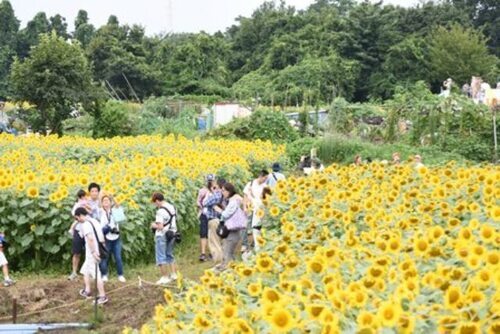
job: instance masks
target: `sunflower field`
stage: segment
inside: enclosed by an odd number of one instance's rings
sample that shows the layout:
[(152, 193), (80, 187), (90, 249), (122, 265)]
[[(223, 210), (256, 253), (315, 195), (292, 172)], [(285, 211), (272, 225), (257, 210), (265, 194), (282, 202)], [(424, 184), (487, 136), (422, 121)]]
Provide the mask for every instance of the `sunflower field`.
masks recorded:
[[(153, 319), (136, 332), (144, 333), (393, 333), (500, 333), (500, 170), (495, 166), (459, 166), (450, 161), (446, 166), (415, 169), (413, 165), (385, 166), (375, 163), (361, 167), (332, 165), (324, 171), (305, 178), (291, 178), (278, 184), (263, 213), (265, 225), (260, 243), (262, 250), (247, 261), (234, 263), (230, 269), (220, 274), (207, 270), (198, 283), (186, 283), (179, 292), (164, 291), (165, 304), (156, 306)], [(124, 333), (135, 332), (125, 328)]]
[(98, 182), (104, 192), (114, 194), (116, 199), (125, 209), (128, 220), (122, 227), (123, 255), (128, 263), (152, 258), (154, 247), (149, 224), (154, 218), (154, 208), (149, 201), (153, 191), (163, 191), (177, 209), (180, 229), (185, 230), (198, 225), (195, 203), (198, 188), (203, 184), (206, 173), (213, 173), (234, 181), (239, 186), (251, 177), (252, 164), (268, 165), (284, 156), (284, 147), (258, 141), (252, 142), (221, 140), (188, 140), (182, 137), (145, 136), (94, 140), (88, 138), (74, 137), (38, 136), (16, 137), (4, 134), (0, 138), (0, 231), (5, 232), (9, 245), (7, 251), (10, 262), (18, 268), (35, 270), (67, 262), (71, 254), (71, 238), (67, 231), (73, 221), (70, 211), (76, 199), (78, 189), (87, 189), (89, 182)]

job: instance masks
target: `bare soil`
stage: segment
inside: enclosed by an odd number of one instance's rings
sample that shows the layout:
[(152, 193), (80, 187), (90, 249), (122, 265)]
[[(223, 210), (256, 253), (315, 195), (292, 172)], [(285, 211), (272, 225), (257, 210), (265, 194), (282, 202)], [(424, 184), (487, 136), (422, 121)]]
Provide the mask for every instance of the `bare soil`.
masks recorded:
[[(17, 299), (17, 323), (94, 323), (94, 311), (92, 300), (87, 300), (81, 297), (78, 292), (83, 286), (83, 277), (79, 276), (76, 281), (68, 281), (65, 276), (57, 277), (48, 277), (43, 275), (29, 276), (18, 278), (16, 285), (6, 288), (0, 286), (0, 323), (12, 323), (13, 299)], [(104, 285), (109, 299), (108, 303), (99, 307), (100, 319), (93, 331), (100, 333), (119, 333), (126, 326), (138, 328), (152, 319), (155, 306), (163, 302), (163, 287), (150, 284), (155, 282), (159, 277), (157, 269), (152, 265), (150, 266), (131, 270), (126, 276), (128, 280), (124, 283), (119, 282), (115, 276), (110, 277), (110, 281)], [(179, 266), (185, 280), (197, 280), (210, 263), (201, 264), (193, 259), (189, 261), (181, 261)], [(74, 331), (65, 330), (58, 333), (80, 333), (89, 331)], [(139, 285), (139, 275), (143, 283)]]

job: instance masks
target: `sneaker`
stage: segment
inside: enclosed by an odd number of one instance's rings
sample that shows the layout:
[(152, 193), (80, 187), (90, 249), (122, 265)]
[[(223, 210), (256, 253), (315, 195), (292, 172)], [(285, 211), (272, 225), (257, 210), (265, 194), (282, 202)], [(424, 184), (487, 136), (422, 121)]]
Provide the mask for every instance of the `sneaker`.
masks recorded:
[[(110, 300), (105, 296), (101, 296), (103, 297), (98, 297), (97, 300), (97, 304), (100, 305), (107, 303)], [(93, 303), (94, 305), (96, 302), (96, 300), (94, 300)]]
[(125, 277), (121, 275), (121, 276), (118, 277), (118, 281), (122, 282), (123, 283), (127, 282), (126, 281)]
[(102, 281), (104, 282), (108, 282), (108, 279), (107, 275), (103, 275), (102, 277)]
[(169, 277), (163, 276), (156, 282), (156, 285), (160, 285), (167, 284), (167, 282), (169, 279)]
[(171, 281), (176, 281), (178, 278), (177, 274), (175, 273), (171, 274), (170, 277)]
[(170, 276), (166, 278), (163, 284), (163, 285), (167, 285), (175, 281), (175, 280)]
[(205, 254), (201, 254), (199, 258), (200, 263), (201, 262), (205, 262), (207, 259)]
[(74, 272), (72, 272), (68, 277), (67, 279), (71, 281), (76, 279), (78, 276), (78, 274)]
[(6, 279), (5, 281), (4, 279), (3, 285), (4, 287), (8, 287), (14, 285), (15, 283), (15, 281), (11, 279)]
[(86, 291), (85, 289), (81, 289), (79, 292), (80, 296), (87, 298), (87, 299), (92, 298), (92, 297), (91, 293)]

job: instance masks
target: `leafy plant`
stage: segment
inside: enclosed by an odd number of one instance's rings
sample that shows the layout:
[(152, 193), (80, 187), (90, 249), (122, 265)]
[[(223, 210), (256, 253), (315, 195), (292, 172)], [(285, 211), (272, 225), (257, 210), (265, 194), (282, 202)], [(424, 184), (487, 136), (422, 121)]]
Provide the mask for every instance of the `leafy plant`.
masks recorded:
[(217, 137), (234, 137), (249, 140), (270, 140), (274, 142), (290, 142), (298, 138), (296, 131), (291, 126), (283, 113), (265, 109), (260, 109), (253, 112), (250, 117), (236, 119), (226, 125), (218, 127), (210, 132), (208, 136)]

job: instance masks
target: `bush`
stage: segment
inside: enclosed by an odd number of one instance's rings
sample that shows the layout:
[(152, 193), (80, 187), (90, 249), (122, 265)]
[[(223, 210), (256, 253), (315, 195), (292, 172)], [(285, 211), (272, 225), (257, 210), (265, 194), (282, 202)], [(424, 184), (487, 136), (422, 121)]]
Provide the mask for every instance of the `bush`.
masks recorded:
[(69, 135), (76, 135), (88, 137), (92, 136), (93, 129), (94, 125), (94, 118), (89, 114), (85, 113), (85, 114), (79, 117), (75, 118), (71, 118), (67, 119), (62, 122), (63, 126), (63, 130), (64, 134)]
[(467, 159), (479, 162), (484, 161), (492, 160), (493, 154), (492, 145), (489, 145), (483, 141), (477, 136), (472, 136), (470, 137), (461, 138), (455, 137), (448, 137), (446, 143), (448, 151), (456, 153), (461, 155)]
[(94, 124), (93, 133), (94, 137), (108, 137), (132, 135), (134, 131), (134, 125), (137, 124), (138, 118), (137, 114), (139, 109), (134, 105), (129, 104), (112, 100), (108, 100), (100, 112), (99, 117), (94, 120)]
[(305, 138), (301, 138), (294, 141), (286, 145), (286, 152), (291, 164), (295, 164), (299, 162), (301, 156), (309, 155), (312, 148), (318, 146), (319, 140), (314, 138), (307, 137)]
[(318, 153), (318, 158), (327, 163), (352, 163), (357, 154), (361, 155), (364, 161), (369, 157), (373, 160), (391, 160), (392, 153), (399, 152), (403, 161), (416, 154), (422, 155), (424, 163), (432, 165), (446, 162), (451, 160), (460, 161), (464, 161), (464, 156), (456, 153), (448, 153), (442, 152), (439, 148), (434, 146), (428, 147), (418, 147), (402, 144), (385, 144), (377, 145), (367, 142), (362, 141), (356, 138), (349, 138), (341, 136), (329, 136), (324, 138), (319, 142)]
[(295, 129), (289, 124), (288, 120), (284, 114), (280, 112), (276, 112), (265, 109), (260, 109), (252, 113), (250, 117), (236, 119), (226, 125), (218, 127), (210, 132), (208, 136), (217, 137), (234, 137), (246, 140), (270, 140), (274, 142), (291, 142), (298, 138), (298, 135)]
[(196, 110), (193, 108), (185, 108), (180, 111), (176, 118), (161, 120), (158, 127), (155, 132), (156, 133), (164, 135), (172, 134), (177, 135), (182, 135), (189, 138), (193, 138), (198, 134), (196, 122)]

